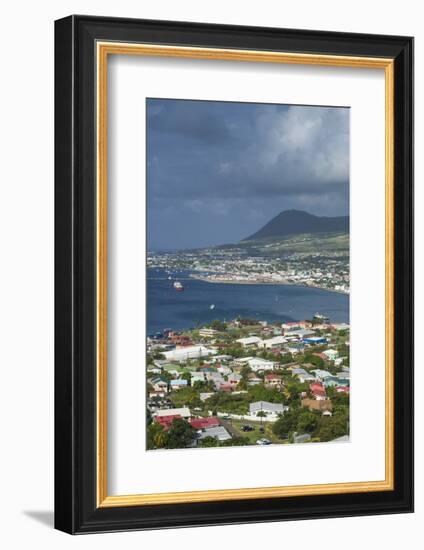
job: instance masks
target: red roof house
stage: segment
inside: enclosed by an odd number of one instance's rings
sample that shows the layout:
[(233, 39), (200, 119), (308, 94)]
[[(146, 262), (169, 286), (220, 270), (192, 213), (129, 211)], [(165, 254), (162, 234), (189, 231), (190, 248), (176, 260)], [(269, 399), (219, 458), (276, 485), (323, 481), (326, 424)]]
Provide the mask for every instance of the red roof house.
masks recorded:
[(324, 387), (321, 383), (320, 383), (315, 382), (310, 384), (310, 390), (312, 394), (313, 394), (315, 398), (322, 398), (326, 397), (326, 391)]
[(179, 415), (171, 415), (167, 416), (159, 416), (155, 418), (156, 422), (160, 423), (165, 429), (169, 429), (172, 423), (175, 419), (179, 419), (183, 418)]
[(215, 417), (210, 417), (206, 418), (199, 418), (191, 419), (189, 422), (193, 428), (198, 429), (196, 430), (210, 428), (219, 426), (219, 420)]

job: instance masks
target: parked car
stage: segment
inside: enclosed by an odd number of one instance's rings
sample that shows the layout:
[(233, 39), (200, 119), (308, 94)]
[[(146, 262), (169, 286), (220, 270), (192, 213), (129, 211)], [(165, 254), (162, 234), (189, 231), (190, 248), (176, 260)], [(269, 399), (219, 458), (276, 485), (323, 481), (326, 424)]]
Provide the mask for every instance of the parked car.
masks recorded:
[(259, 445), (270, 445), (271, 443), (271, 441), (265, 438), (262, 438), (256, 441), (258, 442), (255, 442)]
[(250, 432), (254, 430), (254, 428), (252, 426), (248, 425), (243, 425), (241, 428), (242, 431), (245, 432)]

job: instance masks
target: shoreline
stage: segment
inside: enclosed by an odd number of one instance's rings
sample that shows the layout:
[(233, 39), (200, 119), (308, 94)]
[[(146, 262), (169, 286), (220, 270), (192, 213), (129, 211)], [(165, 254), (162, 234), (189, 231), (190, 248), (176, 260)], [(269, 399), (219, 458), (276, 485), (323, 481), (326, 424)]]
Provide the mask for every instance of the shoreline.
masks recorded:
[(224, 284), (247, 285), (268, 285), (291, 286), (296, 286), (306, 288), (317, 289), (344, 295), (349, 296), (349, 292), (333, 289), (317, 285), (309, 285), (301, 284), (293, 282), (286, 281), (266, 281), (234, 280), (228, 279), (214, 280), (207, 277), (198, 275), (190, 274), (189, 277), (190, 278), (201, 281), (214, 284)]

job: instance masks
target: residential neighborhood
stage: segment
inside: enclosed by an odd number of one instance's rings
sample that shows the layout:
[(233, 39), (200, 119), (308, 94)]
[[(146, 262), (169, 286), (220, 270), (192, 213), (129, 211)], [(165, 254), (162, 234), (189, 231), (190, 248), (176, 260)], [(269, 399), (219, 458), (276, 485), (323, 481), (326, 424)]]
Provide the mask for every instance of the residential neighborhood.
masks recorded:
[(216, 320), (207, 325), (181, 332), (168, 329), (147, 338), (147, 448), (151, 450), (160, 449), (213, 447), (251, 445), (298, 444), (339, 441), (349, 436), (349, 403), (350, 381), (349, 324), (334, 322), (318, 313), (312, 319), (280, 324), (241, 318), (226, 322)]

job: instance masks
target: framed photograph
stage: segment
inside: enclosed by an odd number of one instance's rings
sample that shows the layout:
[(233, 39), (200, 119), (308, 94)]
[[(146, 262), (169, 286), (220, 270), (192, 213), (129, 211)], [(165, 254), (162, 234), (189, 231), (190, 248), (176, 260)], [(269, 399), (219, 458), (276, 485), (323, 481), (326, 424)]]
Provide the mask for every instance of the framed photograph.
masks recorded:
[(76, 16), (55, 21), (55, 236), (56, 319), (55, 332), (55, 527), (72, 534), (95, 532), (409, 512), (413, 510), (413, 210), (413, 38), (403, 37)]

